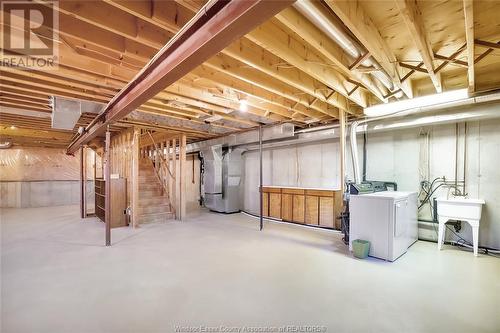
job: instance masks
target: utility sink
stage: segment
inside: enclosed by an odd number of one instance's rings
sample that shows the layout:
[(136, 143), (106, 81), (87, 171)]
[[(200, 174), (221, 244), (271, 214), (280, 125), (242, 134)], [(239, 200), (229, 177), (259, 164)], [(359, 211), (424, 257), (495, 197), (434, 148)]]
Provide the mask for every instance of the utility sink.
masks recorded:
[(479, 234), (479, 227), (482, 209), (482, 207), (485, 203), (485, 201), (480, 199), (471, 199), (460, 197), (454, 197), (450, 198), (437, 198), (437, 211), (439, 224), (438, 245), (438, 249), (440, 250), (444, 241), (445, 235), (445, 223), (449, 220), (460, 220), (469, 223), (472, 229), (473, 239), (473, 245), (474, 255), (478, 256), (478, 246), (479, 242), (478, 238)]
[(448, 217), (448, 219), (465, 220), (480, 220), (481, 217), (482, 207), (485, 203), (485, 201), (480, 199), (471, 199), (460, 197), (456, 197), (448, 198), (444, 197), (442, 198), (437, 198), (437, 212), (440, 217)]

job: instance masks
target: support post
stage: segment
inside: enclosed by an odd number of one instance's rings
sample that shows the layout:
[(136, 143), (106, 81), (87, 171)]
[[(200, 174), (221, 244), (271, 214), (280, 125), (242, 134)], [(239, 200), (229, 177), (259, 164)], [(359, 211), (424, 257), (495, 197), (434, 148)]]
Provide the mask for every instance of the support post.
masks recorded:
[(139, 169), (140, 147), (140, 129), (134, 128), (133, 136), (132, 149), (132, 211), (132, 224), (133, 228), (137, 228), (139, 225), (138, 217), (139, 203)]
[(260, 214), (259, 218), (260, 222), (260, 229), (262, 232), (263, 228), (263, 194), (262, 190), (263, 182), (263, 173), (262, 152), (262, 125), (260, 125), (259, 128), (259, 180), (260, 178), (259, 183), (260, 205)]
[(340, 136), (340, 172), (341, 182), (340, 187), (342, 191), (342, 193), (345, 189), (345, 163), (346, 155), (345, 157), (346, 145), (346, 130), (345, 111), (340, 110), (339, 113)]
[(88, 150), (86, 144), (83, 148), (83, 218), (87, 218), (87, 156), (87, 152)]
[(110, 149), (110, 136), (109, 125), (106, 132), (105, 143), (105, 168), (104, 172), (105, 184), (105, 245), (110, 247), (111, 243), (111, 225), (110, 227), (111, 221), (111, 204), (110, 200), (111, 196), (111, 185), (110, 180), (111, 182), (110, 174), (111, 170)]
[(185, 189), (186, 181), (186, 176), (187, 172), (186, 167), (186, 135), (182, 133), (180, 140), (179, 160), (180, 178), (179, 201), (179, 219), (184, 220), (186, 216), (186, 204), (185, 200), (186, 196), (186, 187)]
[(82, 145), (79, 152), (80, 154), (80, 215), (82, 219), (85, 218), (85, 210), (84, 212), (85, 206), (84, 202), (85, 198), (85, 194), (84, 189), (85, 191), (84, 182), (84, 158), (83, 153), (84, 155), (84, 149)]
[(172, 143), (172, 154), (171, 152), (172, 160), (172, 173), (174, 178), (172, 182), (171, 203), (174, 208), (175, 218), (175, 219), (179, 220), (179, 212), (178, 208), (177, 191), (178, 184), (177, 167), (177, 154), (176, 150), (177, 142), (176, 138), (173, 138)]
[[(172, 197), (171, 182), (172, 184), (170, 172), (167, 171), (166, 180), (166, 186), (168, 198), (170, 205), (172, 205)], [(166, 149), (165, 158), (167, 170), (171, 170), (170, 167), (170, 140), (165, 141), (165, 151)]]
[[(343, 201), (345, 190), (346, 190), (345, 185), (346, 176), (345, 175), (345, 163), (346, 155), (345, 157), (346, 145), (346, 126), (345, 111), (339, 109), (339, 123), (340, 127), (339, 140), (340, 166), (339, 164), (340, 174), (340, 187), (342, 198), (336, 205), (337, 209), (336, 210), (339, 214), (343, 210), (344, 200)], [(341, 224), (339, 220), (338, 221), (335, 215), (335, 223), (336, 229), (341, 229)]]

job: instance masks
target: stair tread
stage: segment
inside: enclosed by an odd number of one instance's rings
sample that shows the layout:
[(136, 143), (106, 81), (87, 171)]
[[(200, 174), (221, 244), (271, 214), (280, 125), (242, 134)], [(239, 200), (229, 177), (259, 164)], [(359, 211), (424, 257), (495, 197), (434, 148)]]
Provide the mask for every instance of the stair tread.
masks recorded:
[(173, 212), (172, 211), (168, 211), (166, 212), (149, 213), (138, 214), (139, 217), (153, 217), (166, 215), (173, 214)]
[(155, 206), (156, 207), (169, 206), (170, 204), (166, 202), (164, 203), (156, 203), (154, 204)]

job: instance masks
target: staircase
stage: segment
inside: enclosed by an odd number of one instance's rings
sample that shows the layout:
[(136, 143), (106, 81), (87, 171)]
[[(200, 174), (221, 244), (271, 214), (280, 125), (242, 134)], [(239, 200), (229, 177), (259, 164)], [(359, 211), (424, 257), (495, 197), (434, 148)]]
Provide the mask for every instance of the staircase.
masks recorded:
[(141, 158), (139, 165), (139, 210), (138, 215), (140, 224), (160, 222), (164, 222), (169, 219), (173, 219), (174, 215), (166, 193), (162, 193), (162, 187), (157, 178), (152, 163), (149, 158)]

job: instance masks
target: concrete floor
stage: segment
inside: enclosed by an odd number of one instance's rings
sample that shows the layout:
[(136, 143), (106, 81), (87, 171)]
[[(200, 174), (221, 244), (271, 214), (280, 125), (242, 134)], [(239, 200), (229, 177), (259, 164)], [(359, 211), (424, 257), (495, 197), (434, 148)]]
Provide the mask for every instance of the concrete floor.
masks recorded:
[(418, 242), (404, 256), (394, 263), (387, 263), (376, 259), (356, 260), (349, 255), (338, 234), (267, 222), (263, 233), (257, 230), (257, 220), (242, 214), (224, 215), (209, 213), (192, 213), (188, 221), (150, 225), (136, 230), (124, 228), (112, 230), (113, 247), (104, 248), (104, 225), (91, 218), (81, 222), (76, 206), (21, 209), (5, 209), (0, 212), (2, 240), (1, 249), (1, 332), (173, 332), (177, 326), (190, 326), (219, 327), (219, 331), (229, 331), (229, 327), (258, 327), (260, 332), (270, 332), (283, 325), (318, 325), (321, 332), (500, 332), (500, 259), (484, 255), (474, 258), (472, 254), (448, 246), (439, 253), (434, 243)]

